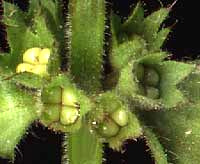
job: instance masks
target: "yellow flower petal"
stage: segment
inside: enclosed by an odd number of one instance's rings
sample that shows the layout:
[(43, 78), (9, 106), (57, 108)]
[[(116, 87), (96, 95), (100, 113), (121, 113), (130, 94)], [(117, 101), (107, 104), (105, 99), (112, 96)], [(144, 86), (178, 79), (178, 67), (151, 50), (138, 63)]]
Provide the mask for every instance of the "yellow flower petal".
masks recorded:
[(38, 57), (41, 51), (41, 48), (34, 47), (36, 48), (31, 48), (26, 51), (25, 52), (23, 55), (23, 62), (29, 63), (32, 64), (39, 64)]
[(26, 63), (22, 63), (18, 65), (16, 69), (16, 72), (19, 73), (26, 72), (30, 72), (33, 68), (34, 66), (30, 64)]
[(45, 65), (35, 65), (31, 71), (29, 71), (35, 74), (37, 74), (43, 76), (48, 75), (47, 70), (47, 66)]
[(45, 48), (41, 50), (39, 54), (39, 63), (42, 64), (48, 64), (48, 62), (50, 55), (50, 49), (46, 48)]

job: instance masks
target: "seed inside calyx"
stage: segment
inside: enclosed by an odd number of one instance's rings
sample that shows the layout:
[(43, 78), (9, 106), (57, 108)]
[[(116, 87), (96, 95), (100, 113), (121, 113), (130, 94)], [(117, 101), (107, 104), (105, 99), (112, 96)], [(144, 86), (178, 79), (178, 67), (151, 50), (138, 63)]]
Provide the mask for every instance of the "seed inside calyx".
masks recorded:
[[(79, 106), (77, 106), (77, 97), (73, 90), (74, 89), (68, 88), (70, 87), (64, 88), (59, 87), (61, 86), (54, 86), (56, 87), (45, 88), (42, 93), (41, 97), (44, 104), (44, 105), (49, 107), (49, 109), (47, 107), (46, 110), (57, 110), (60, 112), (58, 122), (59, 120), (62, 125), (69, 125), (75, 123), (78, 118), (80, 117)], [(57, 106), (59, 108), (50, 109), (53, 106)], [(45, 113), (43, 114), (49, 115), (49, 112), (45, 111)], [(51, 113), (53, 113), (52, 111)], [(50, 119), (50, 116), (49, 117)]]
[(78, 107), (78, 102), (77, 97), (73, 92), (73, 90), (72, 90), (68, 88), (69, 89), (65, 88), (67, 89), (63, 89), (62, 92), (62, 104), (65, 105), (76, 107)]
[(126, 110), (122, 109), (119, 109), (117, 110), (111, 114), (111, 118), (120, 126), (122, 126), (122, 127), (127, 125), (128, 123), (128, 114)]
[(118, 125), (112, 120), (110, 119), (106, 119), (106, 120), (98, 125), (98, 129), (97, 130), (100, 135), (104, 137), (112, 137), (118, 134), (118, 133), (120, 129)]
[(60, 120), (61, 124), (65, 125), (69, 125), (75, 123), (76, 121), (79, 117), (79, 113), (78, 109), (74, 107), (64, 106), (63, 106), (61, 110), (60, 116)]
[(43, 90), (42, 95), (42, 101), (45, 103), (51, 103), (49, 104), (57, 103), (61, 103), (63, 105), (74, 107), (79, 107), (78, 98), (77, 100), (77, 95), (75, 94), (73, 89), (66, 87), (68, 88), (62, 88), (58, 86), (54, 87), (48, 88), (46, 88)]

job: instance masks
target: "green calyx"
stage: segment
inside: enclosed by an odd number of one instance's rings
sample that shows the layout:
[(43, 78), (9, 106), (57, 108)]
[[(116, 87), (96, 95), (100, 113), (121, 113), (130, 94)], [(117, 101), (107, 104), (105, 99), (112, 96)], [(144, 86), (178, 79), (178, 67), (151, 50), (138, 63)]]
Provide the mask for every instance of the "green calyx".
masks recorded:
[(77, 98), (77, 97), (72, 89), (68, 87), (62, 88), (58, 86), (56, 87), (48, 88), (43, 90), (42, 94), (42, 98), (44, 105), (45, 109), (44, 112), (46, 116), (46, 119), (49, 119), (49, 121), (58, 122), (59, 120), (61, 124), (65, 126), (65, 125), (69, 125), (75, 123), (79, 116), (79, 108), (77, 104), (79, 104)]
[(118, 109), (112, 113), (108, 114), (107, 112), (104, 116), (104, 119), (99, 123), (98, 123), (96, 128), (97, 128), (98, 133), (102, 136), (107, 138), (116, 136), (122, 127), (126, 126), (128, 123), (129, 119), (128, 112), (126, 110), (122, 109)]
[(97, 130), (100, 135), (107, 138), (116, 136), (118, 133), (120, 129), (118, 125), (112, 120), (110, 119), (106, 119), (104, 122), (99, 124)]
[(61, 103), (62, 99), (61, 100), (62, 96), (62, 91), (61, 87), (57, 87), (59, 86), (50, 88), (43, 89), (43, 90), (41, 95), (43, 103), (52, 104), (57, 104)]
[(87, 111), (91, 109), (89, 99), (79, 90), (72, 84), (70, 80), (63, 76), (59, 77), (57, 77), (51, 80), (50, 84), (45, 87), (42, 91), (41, 95), (43, 104), (43, 111), (41, 117), (41, 122), (45, 125), (54, 130), (62, 131), (64, 132), (68, 132), (75, 131), (79, 129), (81, 125), (81, 118)]
[(95, 100), (96, 104), (96, 108), (90, 112), (91, 113), (87, 117), (91, 119), (90, 122), (91, 129), (101, 138), (103, 138), (103, 141), (109, 144), (110, 147), (116, 150), (120, 150), (125, 140), (132, 138), (135, 138), (141, 135), (142, 132), (138, 121), (136, 116), (128, 110), (128, 106), (127, 106), (123, 103), (115, 92), (108, 92), (98, 95)]

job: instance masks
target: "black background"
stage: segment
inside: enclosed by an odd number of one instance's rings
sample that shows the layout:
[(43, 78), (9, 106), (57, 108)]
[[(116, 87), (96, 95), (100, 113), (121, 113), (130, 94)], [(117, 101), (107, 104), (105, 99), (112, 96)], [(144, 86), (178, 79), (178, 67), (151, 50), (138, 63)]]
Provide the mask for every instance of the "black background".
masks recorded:
[[(163, 48), (165, 50), (169, 51), (173, 56), (172, 58), (175, 60), (188, 60), (198, 58), (198, 54), (200, 54), (200, 44), (199, 40), (200, 36), (200, 27), (199, 22), (200, 12), (198, 4), (198, 1), (192, 0), (191, 1), (185, 0), (179, 0), (174, 6), (169, 17), (162, 26), (172, 26), (172, 31), (168, 39)], [(17, 147), (16, 152), (16, 157), (15, 164), (57, 164), (61, 163), (61, 144), (63, 136), (62, 134), (55, 134), (42, 126), (37, 124), (33, 124), (29, 129), (29, 133), (20, 143)], [(105, 164), (131, 164), (135, 163), (140, 164), (154, 164), (153, 160), (147, 147), (145, 142), (142, 138), (137, 140), (139, 142), (128, 140), (124, 146), (124, 153), (122, 154), (115, 152), (110, 149), (105, 144), (105, 154), (104, 156), (106, 160)], [(133, 6), (137, 1), (135, 0), (110, 0), (110, 2), (116, 12), (124, 18), (128, 17)], [(153, 11), (158, 10), (161, 5), (158, 0), (142, 0), (145, 2), (146, 16)], [(0, 28), (0, 49), (6, 51), (8, 50), (5, 40), (5, 34), (1, 25)], [(162, 0), (164, 6), (170, 5), (175, 1), (169, 0)], [(5, 160), (0, 158), (0, 164), (7, 164), (9, 160)], [(23, 1), (19, 0), (20, 4), (23, 8)], [(0, 14), (2, 11), (0, 8)], [(131, 162), (136, 161), (138, 162)]]

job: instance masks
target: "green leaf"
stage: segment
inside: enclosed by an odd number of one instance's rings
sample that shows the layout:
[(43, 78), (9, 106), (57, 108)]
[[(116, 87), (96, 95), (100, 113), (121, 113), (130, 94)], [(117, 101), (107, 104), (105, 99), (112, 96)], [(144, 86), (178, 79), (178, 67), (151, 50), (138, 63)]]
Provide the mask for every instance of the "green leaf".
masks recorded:
[(129, 62), (128, 65), (127, 65), (121, 70), (117, 86), (116, 85), (116, 90), (119, 95), (125, 98), (130, 97), (128, 96), (133, 95), (139, 92), (139, 88), (138, 84), (136, 80), (136, 77), (133, 76), (133, 72), (132, 72), (135, 65), (136, 64), (132, 61), (133, 62)]
[(22, 138), (26, 131), (28, 127), (33, 121), (37, 119), (41, 108), (37, 101), (33, 96), (26, 93), (21, 90), (17, 89), (15, 85), (6, 81), (0, 81), (1, 85), (0, 86), (0, 132), (0, 148), (1, 146), (0, 152), (0, 156), (6, 158), (14, 159), (14, 150), (19, 142)]
[(168, 55), (167, 56), (167, 52), (160, 51), (162, 52), (158, 52), (150, 53), (147, 55), (139, 59), (138, 58), (138, 63), (140, 63), (150, 67), (156, 68), (156, 64), (157, 65), (163, 61)]
[(185, 97), (186, 95), (187, 99), (189, 99), (190, 102), (194, 103), (199, 101), (200, 99), (200, 72), (197, 67), (197, 69), (193, 72), (181, 82), (179, 83), (178, 87), (179, 91), (180, 89), (184, 95)]
[(200, 108), (200, 104), (196, 104), (191, 106), (189, 104), (185, 107), (181, 107), (181, 109), (168, 111), (166, 112), (162, 111), (158, 112), (146, 113), (143, 114), (144, 119), (149, 126), (153, 126), (154, 128), (154, 133), (155, 131), (158, 136), (160, 136), (160, 140), (164, 147), (168, 155), (168, 159), (170, 163), (183, 164), (187, 164), (192, 163), (196, 164), (200, 163), (199, 148), (200, 142), (199, 137), (200, 139), (200, 126), (199, 122), (200, 114), (199, 110)]
[(163, 28), (163, 29), (159, 31), (155, 39), (150, 44), (149, 42), (149, 47), (150, 51), (154, 52), (156, 51), (160, 51), (160, 49), (163, 45), (166, 40), (168, 35), (169, 35), (170, 31), (171, 31), (170, 28)]
[(140, 37), (139, 36), (135, 36), (135, 37), (132, 41), (128, 41), (123, 43), (118, 46), (113, 48), (112, 53), (110, 56), (110, 61), (114, 68), (120, 69), (125, 66), (127, 65), (127, 64), (130, 60), (138, 58), (144, 56), (145, 52), (146, 44), (144, 40)]
[(76, 133), (66, 135), (64, 142), (64, 155), (63, 164), (68, 164), (66, 163), (75, 164), (102, 164), (102, 155), (103, 151), (102, 144), (94, 133), (91, 132), (86, 124), (86, 122), (85, 121), (81, 129)]
[(103, 61), (102, 60), (103, 53), (104, 37), (105, 13), (105, 4), (104, 0), (69, 0), (69, 12), (70, 16), (69, 20), (70, 28), (70, 33), (68, 33), (69, 40), (70, 46), (69, 44), (70, 54), (70, 66), (71, 72), (74, 77), (76, 82), (85, 90), (89, 92), (90, 91), (95, 92), (101, 88), (100, 80), (101, 78)]
[(34, 89), (41, 89), (46, 85), (47, 81), (46, 79), (42, 78), (39, 76), (35, 74), (24, 72), (25, 73), (16, 74), (11, 78), (10, 79), (16, 83), (17, 84), (18, 84), (22, 86), (24, 86), (31, 89), (31, 88)]
[[(57, 1), (51, 0), (40, 0), (41, 5), (42, 7), (41, 11), (43, 16), (45, 20), (46, 25), (49, 30), (54, 37), (54, 45), (52, 45), (52, 54), (53, 54), (50, 59), (50, 63), (48, 67), (50, 73), (56, 75), (60, 70), (61, 57), (59, 56), (64, 56), (66, 48), (65, 45), (64, 40), (65, 42), (64, 33), (64, 21), (63, 16), (64, 18), (63, 11), (63, 5), (61, 0), (55, 0)], [(62, 58), (63, 62), (62, 60), (63, 63), (67, 61), (66, 60), (65, 58)]]
[(186, 100), (180, 90), (177, 89), (177, 84), (179, 83), (193, 71), (195, 67), (191, 64), (187, 64), (179, 62), (171, 61), (166, 61), (157, 66), (156, 67), (156, 68), (160, 75), (160, 94), (162, 98), (162, 103), (165, 104), (166, 108), (171, 108), (176, 106), (177, 104), (182, 103)]
[(156, 164), (168, 164), (167, 158), (167, 154), (165, 154), (163, 147), (156, 136), (150, 128), (146, 127), (144, 127), (144, 136), (146, 140), (146, 142), (149, 148), (153, 158)]
[(129, 17), (122, 26), (122, 30), (125, 31), (130, 37), (130, 35), (136, 33), (134, 34), (139, 34), (141, 30), (142, 26), (142, 23), (144, 19), (144, 10), (140, 1), (139, 1), (135, 7), (133, 11)]
[(143, 32), (142, 32), (144, 37), (147, 41), (148, 43), (152, 43), (155, 39), (157, 37), (157, 33), (161, 24), (166, 18), (168, 16), (169, 10), (170, 9), (165, 8), (161, 8), (161, 9), (153, 13), (144, 19), (143, 26)]
[(163, 102), (159, 100), (161, 99), (151, 99), (144, 96), (133, 94), (128, 97), (130, 98), (127, 98), (127, 101), (129, 101), (129, 104), (132, 105), (134, 111), (135, 109), (139, 110), (149, 111), (156, 110), (164, 110), (165, 108), (164, 104), (162, 103)]
[(111, 28), (112, 39), (111, 37), (112, 41), (112, 48), (116, 47), (116, 45), (117, 47), (119, 43), (119, 39), (118, 36), (121, 30), (121, 21), (120, 17), (112, 12), (111, 15), (111, 20), (110, 24)]
[(17, 64), (20, 60), (18, 56), (21, 56), (23, 52), (22, 48), (24, 43), (24, 35), (26, 32), (26, 25), (24, 21), (24, 12), (23, 12), (16, 6), (5, 1), (3, 3), (4, 14), (3, 17), (3, 22), (6, 26), (7, 38), (9, 45), (11, 49), (10, 59), (9, 59), (10, 61), (12, 57), (13, 64), (9, 66), (11, 67), (12, 66), (16, 67), (16, 62)]
[(10, 54), (8, 53), (0, 53), (0, 70), (1, 76), (8, 76), (13, 74), (13, 72), (10, 68)]

